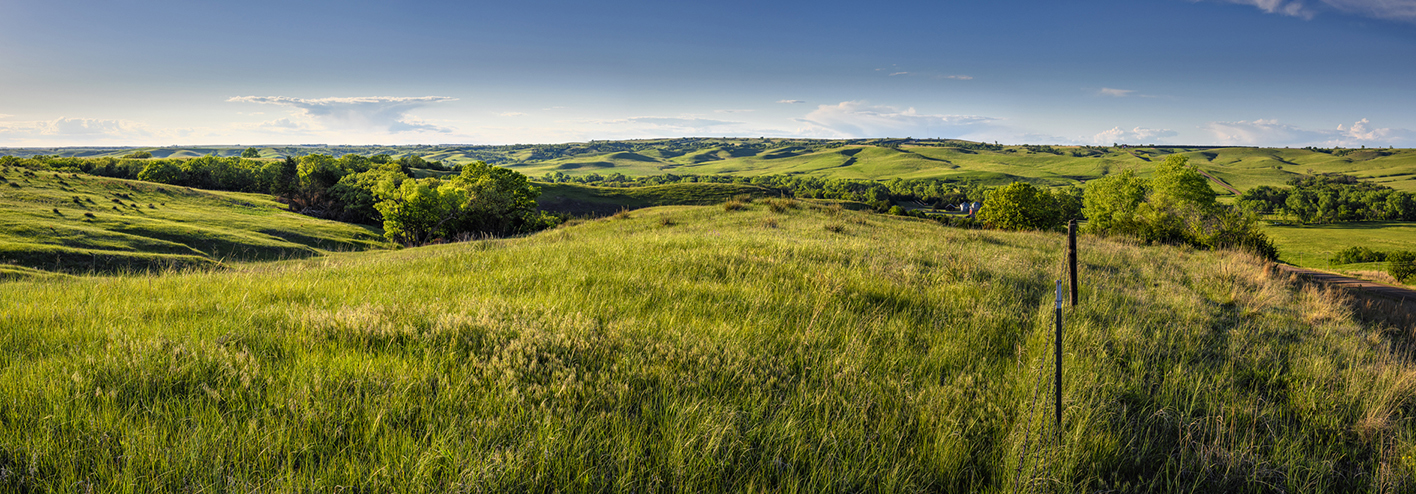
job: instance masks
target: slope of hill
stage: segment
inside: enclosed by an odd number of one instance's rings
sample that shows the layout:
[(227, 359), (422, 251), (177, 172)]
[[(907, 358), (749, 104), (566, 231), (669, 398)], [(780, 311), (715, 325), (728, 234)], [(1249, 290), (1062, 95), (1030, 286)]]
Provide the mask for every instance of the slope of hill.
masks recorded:
[[(1022, 180), (1044, 185), (1076, 184), (1130, 167), (1148, 175), (1152, 163), (1171, 153), (1184, 153), (1204, 170), (1241, 191), (1259, 185), (1280, 185), (1296, 175), (1312, 172), (1342, 172), (1383, 183), (1397, 189), (1416, 192), (1416, 149), (1289, 149), (1236, 147), (1139, 147), (1001, 146), (953, 140), (883, 139), (826, 140), (814, 139), (681, 138), (536, 145), (479, 146), (454, 145), (372, 146), (258, 146), (262, 157), (313, 154), (415, 155), (452, 164), (479, 160), (516, 169), (533, 177), (557, 172), (575, 175), (620, 173), (629, 176), (667, 174), (801, 175), (882, 180), (894, 178), (946, 178), (998, 184)], [(137, 148), (50, 148), (42, 149), (5, 149), (0, 154), (28, 155), (121, 156)], [(158, 156), (238, 155), (243, 146), (180, 148), (142, 148)], [(1216, 184), (1217, 193), (1231, 193)]]
[(136, 181), (5, 167), (0, 176), (0, 264), (11, 264), (53, 271), (82, 272), (211, 265), (226, 260), (264, 260), (305, 257), (331, 251), (361, 250), (383, 246), (381, 234), (377, 229), (316, 219), (284, 211), (282, 206), (263, 195), (208, 191)]
[(587, 186), (568, 183), (536, 183), (541, 189), (541, 195), (537, 201), (539, 209), (557, 213), (604, 216), (624, 210), (666, 205), (704, 205), (721, 203), (735, 196), (768, 197), (774, 195), (767, 189), (758, 186), (738, 184), (697, 183), (620, 188)]
[(1061, 276), (1060, 235), (949, 229), (931, 222), (771, 200), (732, 210), (720, 206), (652, 208), (525, 237), (237, 266), (232, 269), (134, 277), (71, 277), (0, 284), (0, 470), (0, 491), (272, 491), (399, 490), (509, 492), (578, 491), (968, 492), (1058, 491), (1410, 491), (1416, 446), (1416, 366), (1396, 344), (1410, 334), (1364, 322), (1332, 294), (1294, 287), (1253, 259), (1233, 254), (1082, 239), (1082, 304), (1066, 311), (1064, 421), (1058, 448), (1035, 442), (1049, 430), (1053, 280)]

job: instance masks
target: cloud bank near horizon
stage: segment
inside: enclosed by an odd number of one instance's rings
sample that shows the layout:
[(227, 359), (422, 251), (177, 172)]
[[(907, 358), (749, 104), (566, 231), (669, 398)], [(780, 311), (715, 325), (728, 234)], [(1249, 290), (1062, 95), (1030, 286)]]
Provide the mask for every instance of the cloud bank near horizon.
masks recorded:
[[(326, 129), (398, 133), (402, 132), (423, 131), (449, 133), (453, 130), (410, 119), (408, 113), (414, 109), (438, 103), (457, 101), (457, 98), (438, 96), (408, 97), (338, 97), (309, 99), (280, 96), (240, 96), (228, 98), (226, 102), (267, 104), (294, 108), (296, 118), (313, 122)], [(274, 127), (291, 127), (288, 125), (274, 125)], [(290, 119), (281, 119), (288, 123)]]

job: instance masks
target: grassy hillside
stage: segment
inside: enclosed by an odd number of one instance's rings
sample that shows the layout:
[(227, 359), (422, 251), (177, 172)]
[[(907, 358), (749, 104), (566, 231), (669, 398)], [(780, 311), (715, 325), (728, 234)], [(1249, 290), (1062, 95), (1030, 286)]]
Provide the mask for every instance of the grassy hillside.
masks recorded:
[(722, 203), (735, 196), (770, 197), (772, 192), (759, 186), (736, 184), (694, 183), (622, 188), (586, 186), (568, 183), (536, 183), (541, 189), (541, 195), (537, 201), (539, 208), (546, 211), (579, 215), (609, 215), (623, 210), (665, 205), (702, 205)]
[(486, 492), (566, 491), (1013, 492), (1018, 485), (1063, 491), (1401, 491), (1411, 489), (1416, 462), (1416, 364), (1392, 344), (1409, 334), (1359, 321), (1339, 298), (1272, 278), (1259, 262), (1238, 255), (1082, 239), (1082, 305), (1067, 311), (1065, 421), (1060, 448), (1029, 442), (1045, 430), (1050, 347), (1053, 278), (1061, 277), (1060, 235), (948, 229), (931, 222), (774, 201), (727, 212), (723, 206), (653, 208), (526, 237), (235, 266), (233, 270), (130, 277), (75, 277), (0, 284), (0, 432), (0, 491), (337, 491), (341, 485), (369, 491)]
[[(412, 154), (449, 163), (465, 163), (477, 160), (513, 168), (534, 177), (557, 172), (573, 175), (620, 173), (629, 176), (668, 174), (801, 175), (882, 180), (894, 178), (949, 178), (999, 184), (1021, 180), (1046, 185), (1076, 184), (1130, 167), (1147, 176), (1154, 163), (1173, 153), (1185, 153), (1202, 169), (1241, 191), (1259, 185), (1281, 185), (1291, 177), (1311, 172), (1338, 172), (1351, 174), (1407, 191), (1416, 192), (1416, 149), (1281, 149), (1277, 148), (998, 146), (951, 140), (875, 139), (842, 140), (751, 138), (680, 138), (535, 145), (484, 146), (325, 146), (321, 145), (258, 147), (262, 157), (324, 153), (388, 154), (398, 157)], [(115, 148), (6, 149), (8, 155), (51, 154), (82, 156), (120, 156), (134, 150)], [(187, 148), (143, 148), (159, 156), (237, 155), (243, 146)], [(1215, 189), (1223, 195), (1232, 194), (1216, 184)]]
[[(0, 263), (54, 271), (80, 272), (210, 265), (226, 260), (265, 260), (305, 257), (331, 251), (361, 250), (383, 245), (378, 229), (320, 220), (284, 211), (281, 206), (264, 195), (205, 191), (144, 182), (13, 168), (0, 169), (0, 258)], [(24, 270), (10, 270), (17, 275)]]

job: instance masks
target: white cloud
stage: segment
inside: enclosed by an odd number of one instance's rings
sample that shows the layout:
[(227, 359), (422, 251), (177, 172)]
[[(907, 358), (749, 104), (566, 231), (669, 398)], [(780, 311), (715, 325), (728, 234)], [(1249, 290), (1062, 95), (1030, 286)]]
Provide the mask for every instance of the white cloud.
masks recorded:
[(894, 72), (889, 74), (889, 76), (906, 75), (910, 74), (910, 72), (905, 72), (901, 71), (903, 72)]
[(715, 110), (715, 113), (748, 113), (756, 111), (752, 109), (723, 109), (721, 110)]
[(436, 96), (414, 97), (362, 97), (307, 99), (278, 96), (243, 96), (229, 98), (227, 102), (239, 102), (269, 104), (292, 107), (298, 110), (297, 116), (312, 119), (327, 128), (336, 129), (395, 133), (413, 131), (451, 132), (449, 130), (411, 119), (407, 113), (413, 109), (437, 103), (455, 101), (456, 98)]
[(941, 79), (966, 80), (971, 80), (975, 78), (967, 75), (945, 75), (943, 76), (936, 76), (936, 78)]
[(506, 117), (511, 117), (522, 116), (527, 115), (522, 112), (503, 112), (496, 115)]
[(803, 100), (787, 99), (777, 100), (777, 103), (788, 104), (801, 104), (806, 102)]
[(1119, 126), (1092, 136), (1092, 144), (1105, 144), (1116, 143), (1135, 144), (1164, 143), (1167, 139), (1179, 135), (1175, 131), (1167, 129), (1155, 129), (1136, 127), (1131, 130), (1123, 130)]
[(1102, 87), (1097, 94), (1115, 97), (1124, 97), (1129, 95), (1135, 92), (1134, 90), (1118, 89)]
[(1310, 130), (1280, 123), (1272, 119), (1260, 119), (1252, 121), (1210, 122), (1201, 128), (1210, 132), (1219, 143), (1232, 145), (1285, 146), (1355, 147), (1363, 145), (1376, 146), (1398, 145), (1409, 146), (1416, 142), (1416, 132), (1406, 129), (1372, 128), (1368, 119), (1364, 118), (1348, 127), (1339, 124), (1335, 130)]
[(8, 118), (13, 116), (14, 115), (6, 114), (0, 114), (0, 118)]
[(1312, 19), (1315, 13), (1300, 0), (1222, 0), (1230, 3), (1253, 6), (1267, 13), (1284, 15), (1306, 19)]
[(922, 114), (911, 108), (903, 110), (887, 106), (870, 106), (861, 101), (848, 101), (833, 105), (821, 105), (798, 121), (827, 134), (842, 137), (955, 137), (981, 129), (998, 119), (980, 116)]

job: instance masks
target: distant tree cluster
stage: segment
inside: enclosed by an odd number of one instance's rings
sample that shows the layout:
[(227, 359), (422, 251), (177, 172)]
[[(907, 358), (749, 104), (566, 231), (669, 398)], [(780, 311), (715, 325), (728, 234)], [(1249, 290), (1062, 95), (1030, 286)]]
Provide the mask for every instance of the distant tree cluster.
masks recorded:
[(1144, 179), (1129, 170), (1090, 182), (1085, 190), (1083, 212), (1087, 219), (1086, 229), (1095, 233), (1133, 236), (1147, 242), (1185, 244), (1206, 248), (1231, 248), (1249, 251), (1269, 259), (1277, 259), (1277, 251), (1272, 242), (1259, 228), (1257, 216), (1240, 209), (1219, 204), (1207, 180), (1192, 166), (1185, 155), (1171, 155), (1157, 165), (1153, 179)]
[(1329, 173), (1300, 176), (1290, 179), (1288, 187), (1261, 186), (1250, 189), (1240, 196), (1236, 204), (1247, 211), (1283, 215), (1301, 223), (1314, 224), (1359, 221), (1416, 221), (1416, 195), (1383, 185), (1361, 180), (1351, 175)]
[(671, 174), (631, 177), (616, 172), (605, 176), (595, 173), (573, 176), (558, 171), (545, 174), (538, 180), (549, 183), (571, 183), (604, 187), (632, 187), (681, 183), (727, 183), (755, 185), (776, 190), (791, 197), (842, 200), (867, 203), (880, 212), (885, 212), (894, 205), (917, 203), (940, 209), (950, 208), (962, 202), (983, 200), (986, 187), (973, 182), (945, 179), (894, 179), (883, 181), (856, 179), (843, 179), (787, 175), (770, 175), (754, 176)]

